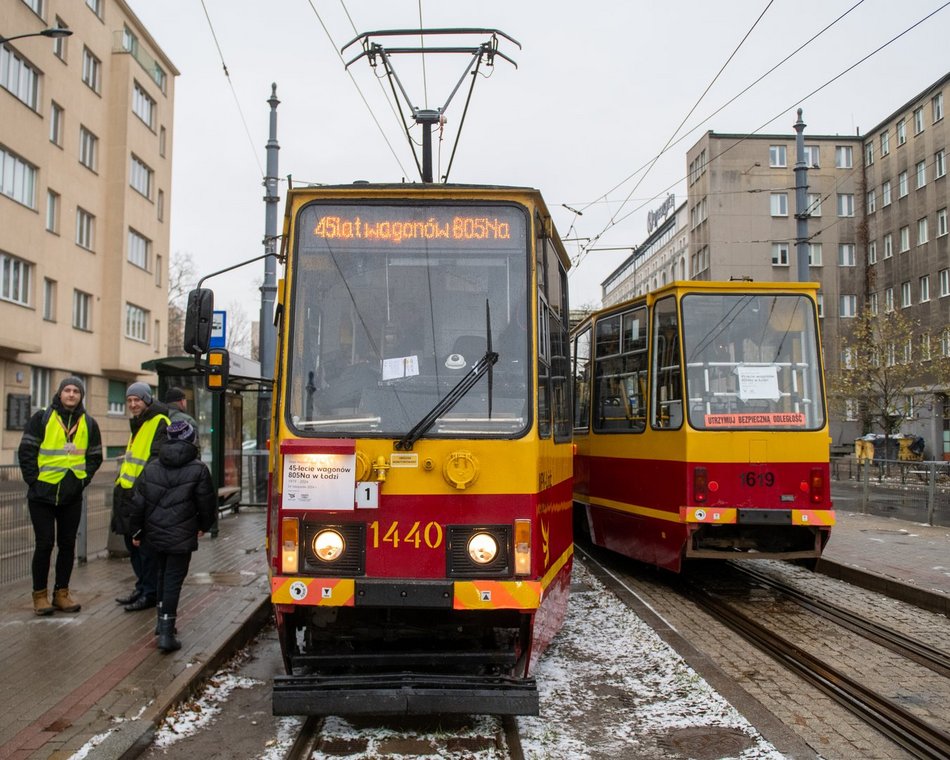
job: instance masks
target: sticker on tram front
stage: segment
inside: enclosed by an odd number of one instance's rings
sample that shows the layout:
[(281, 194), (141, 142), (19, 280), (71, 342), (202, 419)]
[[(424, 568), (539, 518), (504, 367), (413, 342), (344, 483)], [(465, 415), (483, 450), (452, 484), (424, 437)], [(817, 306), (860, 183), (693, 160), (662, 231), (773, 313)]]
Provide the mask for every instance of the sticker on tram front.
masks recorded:
[(289, 590), (290, 596), (297, 601), (303, 600), (308, 595), (308, 589), (306, 584), (301, 581), (295, 581), (290, 585)]

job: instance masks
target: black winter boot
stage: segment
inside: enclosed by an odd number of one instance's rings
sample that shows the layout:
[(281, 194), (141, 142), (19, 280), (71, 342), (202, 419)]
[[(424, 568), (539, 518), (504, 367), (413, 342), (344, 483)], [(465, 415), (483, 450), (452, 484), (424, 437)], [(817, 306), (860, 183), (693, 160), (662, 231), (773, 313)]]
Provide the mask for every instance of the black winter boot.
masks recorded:
[(163, 615), (159, 622), (159, 630), (157, 648), (164, 652), (170, 652), (175, 651), (181, 648), (181, 643), (175, 636), (175, 624), (176, 616)]

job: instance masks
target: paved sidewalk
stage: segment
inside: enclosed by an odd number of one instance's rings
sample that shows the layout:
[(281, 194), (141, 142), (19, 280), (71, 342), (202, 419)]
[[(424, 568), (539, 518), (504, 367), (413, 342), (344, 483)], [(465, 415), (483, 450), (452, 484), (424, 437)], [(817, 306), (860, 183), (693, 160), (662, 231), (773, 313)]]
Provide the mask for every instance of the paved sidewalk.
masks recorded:
[(79, 613), (38, 617), (33, 614), (29, 580), (0, 586), (0, 758), (68, 758), (97, 736), (98, 745), (86, 756), (97, 758), (119, 758), (135, 750), (170, 706), (185, 697), (195, 682), (214, 672), (242, 641), (247, 622), (262, 619), (269, 614), (263, 510), (244, 510), (235, 515), (222, 515), (218, 538), (201, 538), (183, 589), (178, 621), (182, 650), (165, 655), (155, 648), (155, 609), (129, 613), (113, 600), (135, 585), (129, 559), (95, 559), (75, 569), (71, 582), (72, 595), (84, 606)]

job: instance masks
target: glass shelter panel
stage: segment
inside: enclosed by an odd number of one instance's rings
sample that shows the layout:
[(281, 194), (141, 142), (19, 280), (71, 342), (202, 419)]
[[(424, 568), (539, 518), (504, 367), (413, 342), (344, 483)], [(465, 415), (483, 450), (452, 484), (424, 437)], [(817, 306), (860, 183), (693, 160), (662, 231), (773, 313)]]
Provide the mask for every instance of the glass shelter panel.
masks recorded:
[(814, 304), (810, 298), (795, 294), (730, 294), (690, 294), (682, 299), (683, 340), (686, 365), (690, 425), (700, 429), (736, 429), (811, 430), (824, 427), (825, 409), (821, 380)]
[(437, 418), (427, 436), (514, 436), (526, 431), (530, 422), (530, 316), (527, 295), (528, 250), (527, 219), (523, 208), (510, 204), (333, 204), (317, 202), (304, 207), (298, 214), (296, 250), (292, 266), (291, 349), (287, 393), (288, 421), (300, 435), (403, 436), (428, 414), (491, 351), (498, 353), (498, 362), (447, 411)]

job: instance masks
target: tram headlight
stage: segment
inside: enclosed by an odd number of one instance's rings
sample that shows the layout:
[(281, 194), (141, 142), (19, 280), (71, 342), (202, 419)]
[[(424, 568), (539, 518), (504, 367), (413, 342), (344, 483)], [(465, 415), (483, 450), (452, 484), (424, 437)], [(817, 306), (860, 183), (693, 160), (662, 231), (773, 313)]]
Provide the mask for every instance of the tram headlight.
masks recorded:
[(488, 533), (480, 532), (472, 536), (467, 543), (467, 549), (469, 557), (477, 564), (484, 565), (491, 563), (498, 554), (498, 545), (496, 539)]
[(345, 548), (345, 542), (343, 536), (335, 530), (325, 529), (316, 534), (313, 539), (311, 545), (313, 553), (319, 560), (326, 562), (332, 562), (340, 558), (344, 552)]

